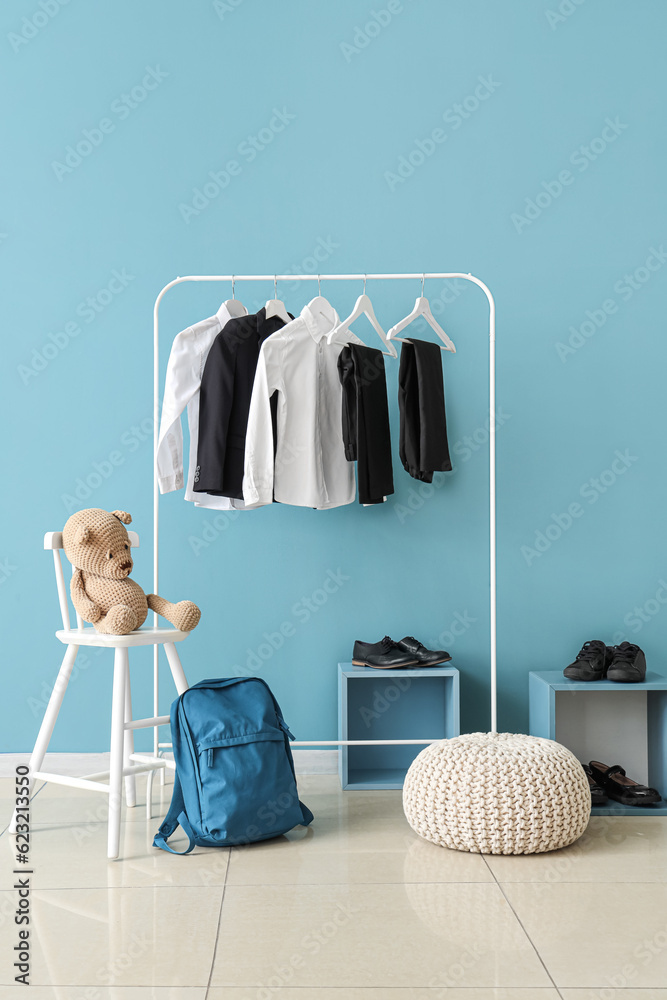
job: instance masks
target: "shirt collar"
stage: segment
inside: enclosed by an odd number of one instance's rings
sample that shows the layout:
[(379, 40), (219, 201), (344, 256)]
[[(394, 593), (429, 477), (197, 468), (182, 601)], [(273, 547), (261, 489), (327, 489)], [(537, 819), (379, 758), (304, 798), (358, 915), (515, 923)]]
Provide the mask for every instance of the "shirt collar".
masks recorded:
[(319, 297), (319, 307), (315, 310), (311, 310), (310, 306), (306, 306), (302, 309), (301, 316), (311, 336), (316, 343), (329, 334), (340, 321), (338, 315), (333, 307), (327, 302)]
[[(223, 302), (217, 312), (216, 315), (222, 329), (226, 324), (229, 320), (233, 318), (227, 308), (225, 303)], [(244, 306), (245, 311), (243, 315), (248, 315), (247, 310)]]

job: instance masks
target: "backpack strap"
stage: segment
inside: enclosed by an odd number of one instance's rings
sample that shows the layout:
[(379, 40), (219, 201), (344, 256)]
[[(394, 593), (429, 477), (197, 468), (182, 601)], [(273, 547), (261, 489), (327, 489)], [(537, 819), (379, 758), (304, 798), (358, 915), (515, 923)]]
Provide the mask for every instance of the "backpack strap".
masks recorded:
[[(195, 840), (192, 828), (187, 818), (181, 786), (178, 773), (175, 773), (174, 789), (169, 810), (154, 839), (153, 846), (174, 854), (182, 855), (189, 854), (195, 847)], [(190, 843), (185, 851), (176, 851), (165, 842), (174, 832), (180, 824)]]

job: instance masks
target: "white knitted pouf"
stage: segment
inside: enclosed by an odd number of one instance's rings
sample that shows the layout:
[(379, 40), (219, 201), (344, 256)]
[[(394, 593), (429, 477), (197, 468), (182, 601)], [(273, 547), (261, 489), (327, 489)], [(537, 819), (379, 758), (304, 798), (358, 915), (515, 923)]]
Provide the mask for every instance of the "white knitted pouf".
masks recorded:
[(567, 748), (550, 740), (521, 734), (471, 733), (431, 744), (419, 753), (408, 770), (403, 789), (403, 806), (408, 823), (421, 837), (438, 845), (469, 852), (509, 855), (539, 853), (563, 847), (576, 841), (586, 829), (591, 813), (591, 793), (583, 767)]

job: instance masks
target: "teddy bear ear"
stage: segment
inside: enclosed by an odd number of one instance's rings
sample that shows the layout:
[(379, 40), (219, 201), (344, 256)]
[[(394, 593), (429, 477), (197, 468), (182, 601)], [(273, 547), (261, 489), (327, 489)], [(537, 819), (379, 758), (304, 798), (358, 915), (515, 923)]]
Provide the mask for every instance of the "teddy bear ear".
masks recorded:
[(121, 522), (125, 524), (129, 524), (132, 522), (132, 518), (130, 514), (124, 511), (116, 510), (111, 512), (114, 516), (118, 518)]
[(75, 536), (75, 540), (76, 544), (85, 544), (89, 542), (92, 538), (92, 534), (91, 529), (87, 526), (81, 526), (77, 531)]

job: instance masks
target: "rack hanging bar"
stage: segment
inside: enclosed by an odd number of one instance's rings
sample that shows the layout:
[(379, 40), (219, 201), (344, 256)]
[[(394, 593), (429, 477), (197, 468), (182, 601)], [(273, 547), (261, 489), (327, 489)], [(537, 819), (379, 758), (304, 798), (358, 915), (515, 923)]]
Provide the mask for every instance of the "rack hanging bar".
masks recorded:
[(437, 739), (416, 739), (394, 740), (353, 740), (349, 741), (343, 740), (321, 741), (291, 741), (289, 746), (294, 747), (317, 746), (368, 746), (381, 745), (385, 746), (396, 745), (425, 745), (440, 742), (442, 738)]
[[(460, 272), (415, 272), (411, 273), (304, 274), (232, 275), (193, 275), (178, 277), (163, 287), (155, 301), (153, 319), (154, 370), (153, 375), (154, 404), (153, 409), (154, 425), (153, 510), (153, 550), (154, 592), (159, 592), (159, 491), (157, 475), (157, 450), (159, 431), (159, 306), (166, 293), (177, 285), (189, 282), (300, 281), (414, 280), (431, 279), (443, 280), (458, 279), (469, 281), (482, 289), (489, 303), (489, 507), (490, 627), (490, 700), (491, 732), (497, 732), (497, 613), (496, 504), (495, 337), (495, 302), (489, 287), (473, 274)], [(154, 650), (154, 716), (158, 716), (159, 651), (157, 645)], [(158, 753), (158, 728), (154, 732), (154, 754)], [(152, 618), (157, 625), (157, 613)], [(379, 741), (389, 744), (393, 741)]]

